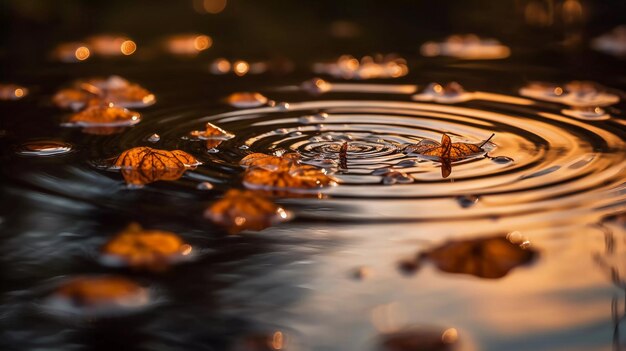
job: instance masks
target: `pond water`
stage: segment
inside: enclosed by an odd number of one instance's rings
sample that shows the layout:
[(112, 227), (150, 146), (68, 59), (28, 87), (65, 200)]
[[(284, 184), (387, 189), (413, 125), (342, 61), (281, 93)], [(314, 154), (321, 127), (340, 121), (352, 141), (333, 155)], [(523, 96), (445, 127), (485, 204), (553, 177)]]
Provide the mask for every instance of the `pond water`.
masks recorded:
[[(257, 350), (616, 350), (623, 344), (621, 321), (626, 313), (626, 214), (626, 116), (620, 90), (625, 84), (598, 67), (598, 76), (553, 64), (527, 65), (514, 61), (483, 64), (448, 60), (426, 63), (408, 62), (409, 73), (396, 79), (359, 81), (323, 77), (319, 80), (307, 69), (287, 75), (215, 75), (197, 61), (149, 64), (66, 66), (52, 64), (38, 72), (14, 72), (30, 90), (21, 100), (1, 102), (3, 156), (0, 215), (0, 270), (1, 274), (0, 341), (4, 349), (40, 349)], [(204, 210), (232, 188), (243, 188), (240, 159), (253, 152), (269, 154), (300, 152), (303, 163), (326, 169), (339, 185), (318, 191), (269, 193), (276, 203), (293, 214), (293, 220), (258, 232), (244, 231), (233, 235), (203, 217)], [(104, 135), (62, 125), (69, 113), (52, 106), (51, 96), (74, 79), (118, 74), (154, 92), (156, 104), (140, 109), (141, 121), (116, 134)], [(50, 310), (49, 292), (65, 278), (114, 273), (138, 282), (151, 292), (141, 308), (112, 316), (69, 316)], [(152, 273), (102, 265), (98, 257), (103, 244), (134, 221), (146, 228), (175, 232), (195, 250), (195, 259)], [(202, 163), (176, 179), (129, 188), (119, 171), (106, 166), (123, 151), (137, 146), (186, 151)], [(440, 159), (405, 152), (406, 145), (439, 141), (445, 132), (456, 143), (480, 144), (482, 153), (451, 162), (451, 174), (443, 177)], [(190, 131), (203, 130), (207, 121), (235, 135), (214, 144), (190, 137)], [(269, 100), (239, 106), (226, 99), (232, 92), (257, 92)], [(590, 78), (613, 89), (589, 92), (569, 81)], [(549, 85), (530, 85), (535, 80), (553, 82), (561, 91)], [(454, 80), (462, 87), (446, 87)]]

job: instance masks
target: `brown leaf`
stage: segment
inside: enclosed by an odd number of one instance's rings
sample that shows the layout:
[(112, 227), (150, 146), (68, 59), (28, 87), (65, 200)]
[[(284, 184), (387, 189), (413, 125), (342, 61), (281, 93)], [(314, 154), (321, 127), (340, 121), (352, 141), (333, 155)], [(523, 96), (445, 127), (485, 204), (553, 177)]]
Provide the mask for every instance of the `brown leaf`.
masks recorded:
[(232, 234), (245, 230), (259, 231), (280, 222), (287, 221), (290, 217), (289, 213), (279, 207), (263, 196), (251, 191), (232, 189), (226, 193), (224, 197), (213, 204), (205, 211), (204, 216), (220, 226), (224, 227)]
[(296, 165), (288, 166), (280, 165), (275, 169), (264, 167), (251, 167), (244, 172), (243, 182), (246, 187), (254, 189), (273, 190), (292, 190), (296, 191), (300, 189), (318, 189), (335, 185), (336, 183), (335, 179), (327, 175), (325, 171), (308, 165)]
[(298, 164), (301, 156), (297, 153), (288, 153), (281, 156), (277, 156), (260, 153), (255, 153), (245, 156), (239, 163), (243, 168), (258, 167), (277, 167), (289, 167), (295, 164)]
[(180, 150), (169, 151), (165, 150), (153, 149), (149, 147), (137, 147), (124, 151), (116, 160), (114, 165), (121, 169), (122, 174), (128, 184), (135, 185), (142, 185), (161, 180), (175, 180), (180, 178), (186, 170), (194, 168), (200, 163), (192, 155)]
[(518, 266), (531, 262), (536, 255), (536, 252), (530, 249), (525, 249), (501, 236), (494, 237), (452, 241), (422, 254), (420, 258), (430, 260), (441, 270), (445, 272), (452, 273), (470, 274), (481, 278), (494, 279), (502, 278), (509, 273), (509, 271)]
[(78, 110), (91, 105), (101, 105), (111, 103), (120, 106), (130, 108), (137, 108), (149, 106), (156, 102), (155, 96), (144, 88), (121, 77), (117, 76), (111, 76), (107, 78), (93, 78), (74, 82), (71, 87), (59, 90), (53, 98), (53, 102), (60, 108)]
[(133, 223), (124, 230), (111, 239), (102, 249), (102, 258), (103, 262), (113, 265), (122, 265), (140, 269), (146, 269), (156, 271), (164, 270), (169, 265), (187, 258), (192, 249), (190, 245), (184, 243), (182, 239), (175, 233), (156, 230), (144, 230), (140, 225)]
[(94, 127), (117, 127), (134, 125), (140, 122), (140, 114), (121, 107), (109, 105), (103, 105), (101, 106), (91, 106), (80, 112), (73, 114), (64, 125), (69, 126)]
[(65, 301), (64, 304), (87, 311), (104, 311), (109, 312), (109, 309), (125, 309), (135, 307), (139, 307), (146, 304), (149, 298), (147, 290), (136, 283), (124, 277), (110, 276), (98, 276), (94, 277), (80, 277), (72, 279), (66, 282), (57, 289), (52, 297), (60, 302)]
[(245, 92), (239, 92), (231, 94), (227, 97), (226, 102), (232, 106), (240, 108), (247, 108), (258, 107), (267, 104), (268, 98), (259, 93)]
[(441, 144), (431, 140), (423, 140), (416, 144), (410, 145), (405, 148), (405, 153), (418, 154), (431, 157), (436, 157), (442, 165), (441, 170), (443, 178), (447, 178), (451, 173), (452, 167), (452, 162), (474, 156), (484, 151), (481, 147), (490, 140), (493, 135), (488, 139), (479, 145), (459, 142), (455, 143), (452, 143), (450, 137), (445, 133), (442, 135)]
[(204, 140), (221, 140), (221, 141), (230, 139), (234, 137), (234, 135), (211, 123), (207, 123), (204, 130), (193, 131), (189, 133), (192, 137)]

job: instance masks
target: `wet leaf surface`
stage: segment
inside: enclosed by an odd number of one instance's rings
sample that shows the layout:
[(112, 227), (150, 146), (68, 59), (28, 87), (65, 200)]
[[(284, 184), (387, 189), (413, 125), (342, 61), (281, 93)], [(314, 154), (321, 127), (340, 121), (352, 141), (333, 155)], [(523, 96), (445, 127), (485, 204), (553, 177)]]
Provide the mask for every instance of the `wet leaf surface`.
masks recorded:
[(139, 113), (121, 107), (110, 105), (104, 105), (100, 106), (92, 106), (85, 109), (70, 116), (70, 117), (64, 126), (93, 127), (117, 127), (130, 126), (139, 123), (141, 118)]
[(149, 230), (143, 229), (140, 225), (133, 223), (124, 230), (111, 239), (108, 243), (103, 246), (101, 259), (104, 264), (115, 266), (127, 266), (132, 268), (159, 271), (165, 270), (169, 265), (179, 262), (189, 257), (192, 251), (191, 246), (187, 244), (176, 234), (171, 232), (156, 230)]
[(253, 191), (232, 189), (226, 193), (224, 197), (213, 204), (205, 211), (204, 216), (212, 221), (228, 230), (232, 234), (245, 230), (259, 231), (278, 223), (283, 222), (290, 219), (290, 214), (286, 211), (269, 200), (265, 197)]
[(192, 155), (180, 150), (175, 150), (171, 151), (155, 149), (148, 147), (137, 147), (124, 151), (115, 161), (114, 166), (120, 169), (127, 184), (139, 186), (151, 183), (160, 180), (175, 180), (180, 178), (186, 170), (195, 168), (199, 163)]
[(473, 275), (477, 277), (489, 279), (496, 279), (504, 277), (514, 268), (529, 263), (535, 258), (537, 254), (534, 250), (527, 248), (523, 248), (518, 244), (513, 243), (504, 237), (499, 236), (495, 237), (451, 241), (421, 254), (420, 259), (425, 259), (431, 262), (440, 270), (449, 273), (456, 273)]
[(242, 167), (246, 168), (257, 167), (265, 167), (269, 168), (273, 167), (277, 168), (284, 167), (290, 167), (299, 163), (300, 159), (300, 155), (296, 153), (288, 153), (281, 156), (277, 156), (260, 153), (254, 153), (248, 155), (241, 159), (239, 163)]

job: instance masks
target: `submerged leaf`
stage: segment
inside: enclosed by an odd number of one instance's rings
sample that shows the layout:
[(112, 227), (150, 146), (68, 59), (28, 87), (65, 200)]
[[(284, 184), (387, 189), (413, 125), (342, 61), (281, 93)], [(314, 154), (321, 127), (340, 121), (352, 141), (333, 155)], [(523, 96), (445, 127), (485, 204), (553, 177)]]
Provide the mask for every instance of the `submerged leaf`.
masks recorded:
[(114, 166), (121, 169), (122, 174), (127, 183), (133, 185), (143, 185), (160, 180), (175, 180), (180, 178), (186, 170), (195, 168), (199, 163), (192, 155), (180, 150), (175, 150), (171, 151), (155, 149), (148, 147), (137, 147), (125, 151), (116, 159)]
[(494, 237), (473, 239), (455, 241), (451, 241), (441, 246), (421, 254), (420, 258), (428, 260), (432, 262), (441, 270), (445, 272), (452, 273), (470, 274), (481, 278), (494, 279), (502, 278), (510, 272), (515, 267), (531, 262), (536, 255), (535, 251), (523, 248), (519, 245), (511, 242), (504, 237), (498, 236)]
[(185, 243), (177, 234), (170, 232), (155, 230), (145, 230), (140, 225), (133, 223), (124, 230), (111, 239), (102, 249), (102, 261), (106, 264), (117, 266), (119, 265), (142, 269), (157, 271), (163, 270), (169, 265), (180, 261), (188, 257), (192, 250), (191, 246)]
[(252, 191), (232, 189), (227, 192), (223, 198), (212, 205), (205, 211), (204, 216), (220, 226), (224, 227), (232, 234), (245, 230), (259, 231), (278, 223), (286, 221), (291, 217), (288, 212), (276, 205), (266, 198)]

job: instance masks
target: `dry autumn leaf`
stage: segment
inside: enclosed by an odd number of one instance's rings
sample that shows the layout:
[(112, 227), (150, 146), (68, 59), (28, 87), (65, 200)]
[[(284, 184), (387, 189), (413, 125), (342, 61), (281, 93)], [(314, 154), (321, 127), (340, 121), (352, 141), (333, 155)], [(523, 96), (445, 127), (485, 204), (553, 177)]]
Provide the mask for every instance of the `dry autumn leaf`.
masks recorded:
[(287, 190), (294, 191), (316, 189), (328, 187), (336, 185), (335, 179), (325, 173), (325, 171), (309, 165), (297, 165), (295, 166), (280, 166), (275, 169), (264, 167), (252, 167), (246, 170), (243, 177), (243, 183), (247, 188), (266, 190)]
[(289, 167), (293, 165), (298, 163), (300, 159), (300, 155), (297, 153), (288, 153), (281, 156), (277, 156), (260, 153), (253, 153), (246, 156), (239, 162), (240, 166), (245, 168), (256, 167), (269, 167), (267, 168), (276, 167)]
[(120, 169), (124, 178), (129, 185), (140, 186), (160, 180), (175, 180), (180, 178), (186, 170), (195, 168), (199, 163), (192, 155), (180, 150), (175, 150), (171, 151), (155, 149), (148, 147), (137, 147), (124, 151), (115, 161), (114, 166)]
[(133, 223), (124, 230), (111, 239), (102, 249), (102, 263), (114, 266), (127, 266), (133, 268), (160, 271), (165, 269), (170, 265), (181, 261), (188, 258), (192, 251), (192, 247), (184, 242), (177, 234), (170, 232), (155, 230), (145, 230), (140, 225)]
[(441, 143), (431, 140), (423, 140), (417, 144), (407, 146), (404, 151), (409, 154), (418, 154), (423, 156), (434, 157), (443, 164), (441, 167), (442, 177), (446, 178), (451, 174), (452, 162), (471, 157), (484, 152), (482, 148), (494, 135), (493, 133), (489, 138), (479, 145), (459, 142), (455, 143), (452, 143), (450, 138), (445, 132), (442, 136)]
[(225, 228), (232, 234), (245, 230), (259, 231), (275, 224), (289, 220), (291, 216), (288, 212), (276, 205), (266, 198), (252, 191), (232, 189), (226, 193), (224, 197), (213, 204), (205, 211), (204, 216), (219, 225)]
[(481, 278), (494, 279), (501, 278), (508, 274), (515, 267), (531, 262), (536, 255), (536, 252), (530, 249), (525, 249), (511, 242), (504, 237), (499, 236), (493, 237), (454, 241), (449, 242), (441, 246), (421, 254), (419, 259), (426, 259), (434, 263), (437, 268), (445, 272), (452, 273), (470, 274)]
[(190, 132), (190, 136), (194, 138), (206, 141), (206, 148), (210, 149), (218, 147), (223, 141), (228, 140), (234, 138), (234, 135), (211, 123), (207, 123), (204, 130), (198, 130)]
[(83, 127), (84, 132), (92, 134), (111, 134), (123, 130), (123, 127), (131, 126), (140, 122), (141, 117), (139, 113), (121, 107), (110, 105), (104, 105), (100, 106), (92, 106), (70, 116), (66, 123), (62, 126), (71, 127)]

